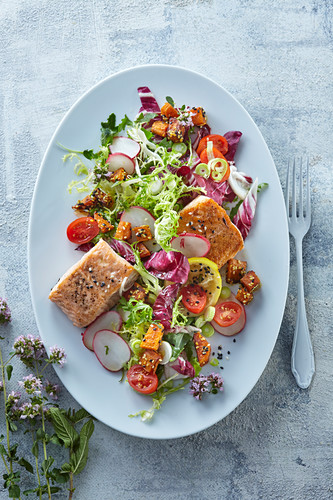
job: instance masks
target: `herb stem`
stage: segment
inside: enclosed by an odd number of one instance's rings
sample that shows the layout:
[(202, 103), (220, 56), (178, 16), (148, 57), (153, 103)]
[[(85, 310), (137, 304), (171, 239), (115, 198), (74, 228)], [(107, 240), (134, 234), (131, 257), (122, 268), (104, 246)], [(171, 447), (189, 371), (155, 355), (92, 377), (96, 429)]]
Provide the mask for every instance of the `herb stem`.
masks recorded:
[(73, 474), (74, 473), (70, 472), (70, 482), (69, 495), (68, 500), (72, 500), (74, 491), (75, 489), (74, 490), (73, 479)]
[[(40, 500), (42, 499), (42, 491), (40, 477), (39, 471), (38, 456), (35, 456), (36, 470), (37, 477), (38, 481), (39, 489), (38, 487), (39, 492), (39, 496)], [(31, 432), (32, 434), (32, 439), (34, 443), (35, 441), (35, 434), (32, 428)]]
[[(4, 371), (5, 366), (3, 362), (2, 352), (0, 347), (0, 360), (2, 376), (3, 387), (3, 391), (5, 410), (6, 433), (7, 447), (8, 452), (9, 464), (10, 474), (13, 470), (11, 453), (10, 448), (10, 438), (9, 425), (6, 408), (7, 399), (6, 388), (5, 369)], [(4, 456), (3, 458), (4, 462), (5, 462)], [(8, 472), (8, 468), (6, 465), (7, 470)]]

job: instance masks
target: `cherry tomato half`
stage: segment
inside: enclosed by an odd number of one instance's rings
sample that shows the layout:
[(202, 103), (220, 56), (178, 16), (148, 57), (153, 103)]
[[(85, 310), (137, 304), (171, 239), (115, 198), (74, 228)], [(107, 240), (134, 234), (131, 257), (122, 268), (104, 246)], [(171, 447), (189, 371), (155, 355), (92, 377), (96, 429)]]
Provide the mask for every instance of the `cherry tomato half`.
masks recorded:
[(81, 244), (86, 243), (93, 239), (99, 233), (99, 229), (98, 224), (92, 217), (82, 217), (73, 221), (67, 228), (67, 236), (70, 241), (77, 244)]
[(227, 153), (228, 149), (228, 144), (227, 140), (223, 136), (215, 134), (211, 134), (211, 135), (206, 136), (201, 139), (197, 148), (197, 153), (200, 157), (201, 152), (206, 148), (207, 148), (207, 144), (208, 140), (213, 142), (213, 147), (218, 150), (224, 155)]
[[(206, 148), (201, 152), (200, 157), (200, 159), (202, 163), (204, 163), (208, 164), (209, 159), (208, 158), (207, 148)], [(213, 158), (221, 158), (225, 159), (223, 155), (219, 150), (214, 147), (212, 149)]]
[(205, 290), (198, 285), (191, 284), (184, 287), (179, 291), (182, 296), (182, 302), (186, 309), (191, 312), (195, 314), (200, 314), (204, 309), (206, 305), (207, 300), (207, 296)]
[(158, 376), (154, 373), (149, 373), (143, 366), (136, 364), (129, 369), (127, 373), (127, 378), (130, 386), (138, 392), (145, 394), (150, 394), (156, 391), (158, 384)]
[(240, 318), (242, 311), (241, 305), (235, 302), (230, 301), (222, 302), (215, 306), (215, 312), (214, 321), (222, 327), (227, 327), (232, 325)]

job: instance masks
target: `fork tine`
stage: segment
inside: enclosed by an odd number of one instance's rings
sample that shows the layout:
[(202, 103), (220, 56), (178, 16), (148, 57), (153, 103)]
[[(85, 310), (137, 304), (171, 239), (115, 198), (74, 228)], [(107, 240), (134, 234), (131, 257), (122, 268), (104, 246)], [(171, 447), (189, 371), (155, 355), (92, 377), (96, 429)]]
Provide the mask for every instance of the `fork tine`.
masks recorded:
[(301, 157), (300, 162), (299, 182), (299, 218), (303, 219), (304, 215), (303, 217), (303, 160)]
[(290, 167), (291, 161), (289, 158), (287, 169), (286, 185), (285, 190), (285, 201), (287, 217), (289, 218), (289, 200), (290, 182)]
[(295, 158), (293, 161), (293, 169), (292, 174), (293, 178), (292, 185), (292, 219), (296, 219), (296, 171)]
[(306, 174), (306, 181), (307, 185), (306, 190), (306, 216), (308, 219), (311, 215), (311, 206), (310, 187), (310, 183), (309, 164), (309, 159), (307, 159)]

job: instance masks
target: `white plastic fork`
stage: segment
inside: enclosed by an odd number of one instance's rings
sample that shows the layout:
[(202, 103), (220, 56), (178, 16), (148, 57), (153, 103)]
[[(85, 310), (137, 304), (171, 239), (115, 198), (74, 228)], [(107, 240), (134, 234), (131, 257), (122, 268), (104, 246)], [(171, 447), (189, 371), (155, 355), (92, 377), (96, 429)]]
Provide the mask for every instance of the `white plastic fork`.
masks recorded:
[[(314, 355), (307, 321), (304, 297), (303, 270), (302, 247), (303, 238), (309, 230), (311, 222), (310, 181), (309, 174), (309, 161), (306, 159), (306, 171), (305, 180), (306, 184), (305, 207), (303, 201), (303, 162), (300, 158), (299, 164), (298, 201), (296, 194), (296, 176), (296, 162), (295, 159), (288, 164), (285, 198), (289, 229), (290, 234), (294, 237), (296, 248), (298, 290), (297, 299), (297, 317), (292, 349), (291, 364), (291, 369), (294, 376), (299, 387), (303, 389), (308, 388), (315, 372), (315, 368)], [(290, 179), (292, 176), (292, 185), (290, 188)]]

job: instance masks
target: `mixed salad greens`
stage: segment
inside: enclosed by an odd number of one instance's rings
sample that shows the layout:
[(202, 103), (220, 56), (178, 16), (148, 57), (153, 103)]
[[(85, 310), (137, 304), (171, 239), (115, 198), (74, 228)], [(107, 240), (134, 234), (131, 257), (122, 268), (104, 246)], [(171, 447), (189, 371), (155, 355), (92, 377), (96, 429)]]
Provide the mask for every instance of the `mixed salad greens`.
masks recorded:
[[(77, 151), (68, 149), (64, 159), (76, 159), (75, 172), (79, 177), (69, 185), (69, 191), (90, 192), (73, 207), (78, 216), (68, 227), (67, 235), (80, 251), (89, 251), (102, 238), (121, 256), (134, 266), (139, 276), (134, 286), (127, 290), (125, 278), (120, 291), (121, 297), (115, 309), (103, 314), (87, 327), (83, 335), (83, 344), (95, 353), (102, 364), (111, 371), (123, 370), (131, 387), (138, 392), (152, 395), (152, 408), (130, 416), (141, 416), (143, 420), (149, 420), (169, 394), (183, 389), (189, 383), (190, 391), (197, 400), (205, 393), (216, 393), (223, 390), (223, 379), (217, 374), (202, 375), (202, 366), (216, 364), (212, 359), (209, 338), (215, 331), (228, 336), (237, 334), (243, 329), (246, 319), (244, 306), (252, 299), (253, 293), (261, 284), (253, 271), (246, 273), (246, 262), (231, 258), (227, 264), (227, 282), (241, 284), (237, 299), (228, 287), (223, 286), (218, 264), (206, 257), (212, 244), (203, 229), (191, 230), (191, 220), (187, 225), (189, 230), (179, 234), (178, 227), (184, 208), (198, 196), (203, 195), (224, 208), (230, 219), (245, 239), (250, 231), (257, 204), (257, 194), (265, 185), (237, 170), (234, 160), (242, 133), (238, 131), (227, 132), (223, 135), (211, 134), (205, 111), (201, 107), (177, 106), (169, 95), (161, 109), (148, 87), (139, 87), (138, 92), (142, 105), (136, 118), (132, 121), (125, 115), (118, 124), (113, 112), (101, 126), (101, 145), (98, 151), (91, 150)], [(93, 169), (86, 166), (84, 159), (92, 161)]]

